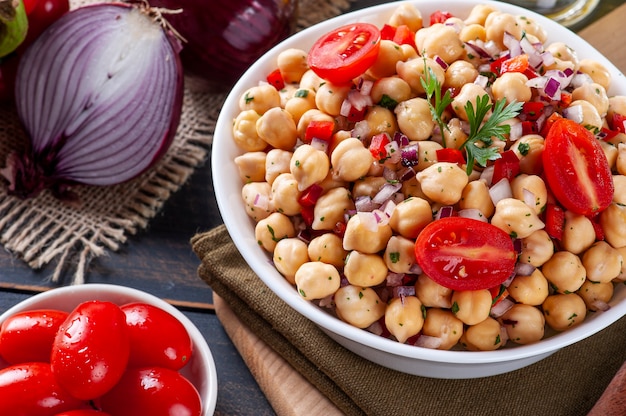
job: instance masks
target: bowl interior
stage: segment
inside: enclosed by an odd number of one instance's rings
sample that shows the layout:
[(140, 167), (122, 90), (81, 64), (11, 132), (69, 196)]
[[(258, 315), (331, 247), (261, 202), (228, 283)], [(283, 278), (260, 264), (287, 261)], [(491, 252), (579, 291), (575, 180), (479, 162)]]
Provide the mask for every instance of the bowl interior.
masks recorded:
[[(193, 342), (193, 352), (191, 360), (180, 371), (196, 388), (201, 396), (203, 408), (203, 416), (211, 416), (214, 412), (217, 400), (217, 373), (213, 357), (204, 337), (194, 324), (180, 311), (168, 303), (152, 295), (142, 291), (122, 286), (103, 284), (86, 284), (57, 288), (35, 295), (17, 304), (0, 315), (0, 323), (13, 314), (24, 311), (47, 308), (57, 309), (69, 312), (82, 302), (92, 300), (108, 301), (120, 305), (132, 302), (144, 302), (158, 307), (170, 313), (184, 324)], [(0, 362), (0, 367), (4, 363)]]
[[(520, 363), (507, 371), (529, 365), (528, 357), (545, 356), (559, 349), (594, 334), (619, 319), (626, 314), (626, 285), (618, 285), (609, 311), (592, 314), (580, 325), (575, 328), (549, 337), (537, 343), (487, 352), (441, 351), (411, 346), (395, 342), (356, 328), (337, 319), (299, 296), (296, 291), (276, 270), (269, 262), (270, 256), (262, 250), (256, 242), (253, 221), (246, 215), (240, 194), (241, 184), (233, 158), (242, 153), (232, 141), (232, 121), (238, 113), (238, 100), (245, 90), (263, 80), (276, 66), (278, 52), (291, 47), (308, 50), (317, 38), (334, 28), (352, 22), (368, 22), (380, 25), (385, 22), (399, 3), (387, 3), (336, 17), (295, 34), (265, 54), (242, 76), (227, 98), (217, 122), (212, 153), (212, 165), (215, 191), (219, 208), (225, 224), (234, 242), (248, 264), (267, 286), (291, 307), (311, 320), (339, 341), (343, 340), (347, 348), (380, 364), (389, 366), (389, 358), (396, 359), (401, 357), (424, 362), (446, 364), (453, 363), (463, 375), (463, 366), (482, 366), (487, 369), (484, 375), (498, 374), (495, 363), (511, 361)], [(549, 42), (562, 41), (574, 49), (580, 58), (592, 58), (600, 62), (611, 72), (612, 80), (609, 95), (626, 95), (626, 80), (623, 74), (608, 60), (583, 39), (564, 27), (540, 15), (506, 3), (483, 1), (450, 0), (445, 3), (445, 9), (458, 16), (466, 16), (475, 4), (489, 4), (504, 12), (529, 16), (539, 23), (547, 30)], [(442, 8), (442, 2), (434, 0), (412, 1), (421, 12), (425, 20), (433, 12)], [(412, 368), (405, 371), (415, 374), (434, 377), (439, 376), (430, 369)], [(494, 371), (488, 371), (490, 363)]]

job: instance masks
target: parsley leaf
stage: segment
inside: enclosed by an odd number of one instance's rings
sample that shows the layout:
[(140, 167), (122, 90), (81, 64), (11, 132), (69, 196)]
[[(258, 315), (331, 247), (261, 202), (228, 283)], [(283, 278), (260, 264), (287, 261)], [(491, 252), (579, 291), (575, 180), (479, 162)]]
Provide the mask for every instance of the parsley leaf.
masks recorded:
[[(428, 103), (433, 120), (437, 123), (443, 137), (444, 129), (450, 131), (447, 125), (441, 118), (444, 111), (452, 102), (452, 98), (449, 90), (446, 90), (443, 96), (441, 94), (442, 90), (442, 86), (432, 68), (426, 64), (426, 60), (424, 57), (424, 77), (420, 79), (421, 84), (425, 91)], [(445, 139), (442, 143), (445, 148)]]
[[(523, 104), (515, 101), (505, 106), (506, 100), (504, 99), (497, 101), (492, 109), (489, 96), (486, 94), (476, 98), (476, 107), (475, 109), (471, 101), (466, 102), (465, 109), (470, 126), (470, 133), (463, 147), (466, 151), (467, 163), (467, 174), (469, 175), (472, 171), (474, 161), (481, 166), (485, 167), (488, 161), (498, 159), (500, 157), (499, 149), (494, 147), (489, 147), (495, 137), (499, 140), (506, 140), (504, 135), (510, 133), (510, 126), (502, 123), (517, 116), (521, 112)], [(491, 109), (492, 115), (483, 123), (484, 119)]]

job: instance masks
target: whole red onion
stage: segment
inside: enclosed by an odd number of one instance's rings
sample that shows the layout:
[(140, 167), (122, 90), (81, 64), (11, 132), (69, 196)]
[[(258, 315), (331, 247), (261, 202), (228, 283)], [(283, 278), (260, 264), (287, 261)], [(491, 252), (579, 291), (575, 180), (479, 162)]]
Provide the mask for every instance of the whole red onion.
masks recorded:
[(297, 5), (298, 0), (150, 0), (150, 5), (180, 12), (166, 15), (166, 19), (177, 32), (186, 40), (181, 53), (181, 59), (186, 72), (206, 80), (213, 88), (228, 89), (250, 65), (265, 52), (292, 33), (295, 28)]

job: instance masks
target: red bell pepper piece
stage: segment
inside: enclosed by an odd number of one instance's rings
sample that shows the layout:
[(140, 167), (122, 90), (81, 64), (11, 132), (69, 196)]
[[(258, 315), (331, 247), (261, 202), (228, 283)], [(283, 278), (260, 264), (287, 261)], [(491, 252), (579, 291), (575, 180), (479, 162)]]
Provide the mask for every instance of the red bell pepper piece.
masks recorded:
[(545, 211), (545, 230), (549, 236), (555, 239), (560, 241), (563, 237), (565, 218), (565, 212), (563, 208), (557, 205), (552, 203), (547, 203)]
[(429, 18), (430, 24), (431, 26), (437, 23), (444, 23), (445, 21), (453, 16), (450, 12), (438, 10), (436, 11), (430, 15), (430, 20)]
[(461, 150), (454, 148), (443, 148), (436, 151), (437, 162), (443, 162), (456, 163), (460, 165), (466, 164), (466, 161)]
[(378, 161), (386, 159), (388, 157), (387, 152), (386, 146), (390, 143), (390, 138), (388, 134), (384, 133), (380, 133), (374, 136), (373, 136), (370, 143), (369, 150), (373, 157)]
[(335, 129), (335, 125), (334, 121), (326, 120), (311, 120), (306, 128), (304, 140), (306, 143), (310, 143), (315, 138), (323, 140), (330, 142)]
[(314, 184), (303, 190), (299, 197), (298, 201), (301, 206), (309, 207), (314, 206), (317, 202), (323, 191), (323, 187), (318, 184)]
[(280, 91), (281, 90), (285, 87), (285, 83), (281, 73), (279, 69), (276, 69), (270, 73), (266, 78), (268, 83), (273, 86), (278, 90)]
[(495, 184), (505, 177), (510, 183), (520, 172), (520, 161), (518, 157), (515, 152), (511, 150), (507, 150), (502, 153), (500, 158), (496, 159), (494, 162), (494, 168), (492, 182)]

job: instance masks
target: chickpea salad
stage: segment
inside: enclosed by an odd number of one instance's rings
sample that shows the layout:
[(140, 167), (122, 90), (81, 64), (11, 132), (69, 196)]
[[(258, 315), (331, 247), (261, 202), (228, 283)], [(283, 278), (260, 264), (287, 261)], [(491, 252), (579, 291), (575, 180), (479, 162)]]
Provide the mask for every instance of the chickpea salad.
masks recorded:
[(413, 3), (401, 3), (382, 26), (361, 22), (338, 27), (318, 39), (308, 51), (292, 48), (279, 52), (274, 71), (239, 97), (239, 113), (233, 121), (232, 137), (241, 154), (234, 159), (242, 182), (241, 193), (246, 212), (255, 224), (255, 240), (271, 256), (273, 265), (301, 296), (354, 326), (399, 342), (428, 348), (484, 351), (537, 342), (551, 332), (562, 332), (583, 322), (589, 313), (607, 311), (617, 285), (626, 283), (626, 96), (608, 96), (612, 73), (595, 59), (582, 59), (564, 42), (548, 42), (547, 32), (528, 16), (505, 13), (490, 5), (476, 5), (466, 17), (440, 10), (425, 17)]

